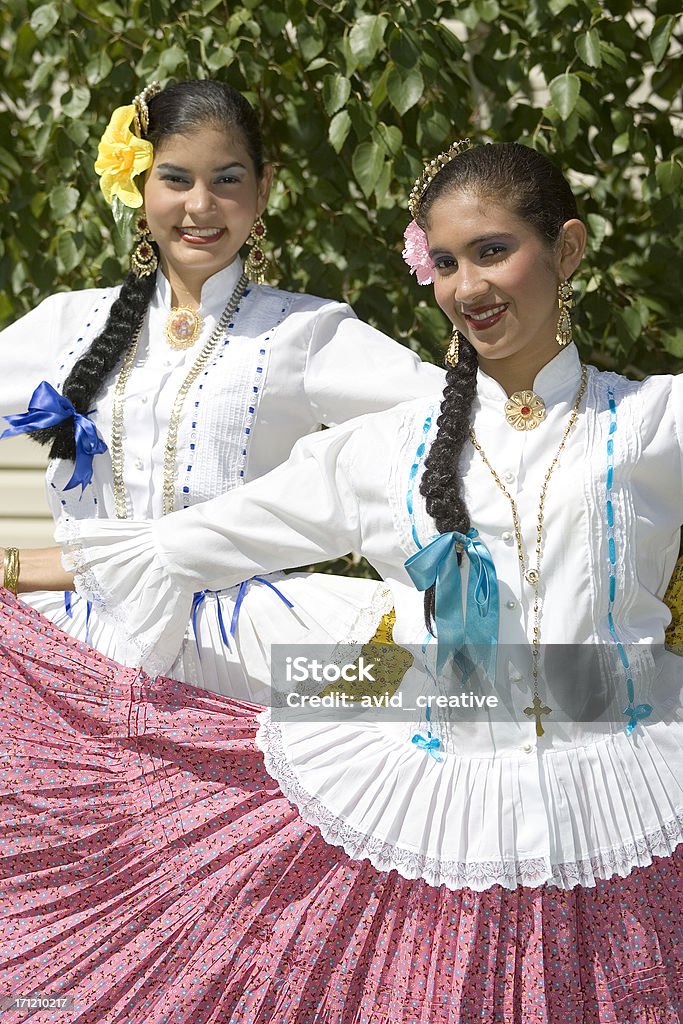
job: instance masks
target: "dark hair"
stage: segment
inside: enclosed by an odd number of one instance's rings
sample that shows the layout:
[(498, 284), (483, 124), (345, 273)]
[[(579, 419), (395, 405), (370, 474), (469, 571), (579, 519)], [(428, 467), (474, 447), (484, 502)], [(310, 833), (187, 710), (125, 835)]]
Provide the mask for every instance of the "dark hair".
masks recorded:
[(260, 127), (256, 113), (244, 96), (228, 85), (212, 80), (189, 80), (170, 85), (151, 99), (148, 104), (149, 114), (149, 126), (146, 136), (156, 149), (162, 145), (165, 139), (178, 134), (190, 134), (200, 127), (212, 126), (229, 134), (237, 132), (243, 141), (252, 160), (256, 176), (260, 178), (264, 168), (263, 148)]
[[(169, 86), (148, 101), (149, 126), (146, 136), (157, 149), (163, 145), (164, 140), (178, 134), (190, 134), (202, 127), (212, 126), (229, 133), (239, 133), (252, 160), (257, 177), (261, 177), (264, 167), (261, 133), (255, 111), (241, 94), (228, 85), (211, 80), (184, 81)], [(102, 332), (94, 339), (88, 350), (73, 366), (63, 386), (63, 395), (71, 401), (78, 413), (88, 414), (102, 389), (106, 379), (128, 351), (144, 318), (155, 287), (155, 274), (140, 278), (130, 271), (124, 279), (120, 293), (112, 306)], [(51, 444), (50, 454), (52, 458), (75, 459), (73, 422), (67, 421), (55, 427), (34, 432), (30, 436), (40, 444)]]
[[(418, 224), (424, 229), (428, 227), (430, 210), (437, 199), (452, 192), (468, 192), (500, 203), (532, 227), (550, 248), (558, 243), (563, 223), (578, 216), (576, 201), (561, 171), (543, 154), (517, 143), (503, 143), (476, 146), (459, 154), (436, 175), (423, 194), (416, 217)], [(477, 354), (465, 337), (461, 336), (458, 366), (448, 370), (436, 437), (426, 460), (420, 490), (426, 502), (426, 508), (440, 533), (455, 531), (465, 534), (471, 525), (465, 501), (459, 463), (469, 432), (469, 423), (476, 390)], [(428, 629), (433, 630), (435, 591), (432, 586), (425, 592), (425, 619)]]

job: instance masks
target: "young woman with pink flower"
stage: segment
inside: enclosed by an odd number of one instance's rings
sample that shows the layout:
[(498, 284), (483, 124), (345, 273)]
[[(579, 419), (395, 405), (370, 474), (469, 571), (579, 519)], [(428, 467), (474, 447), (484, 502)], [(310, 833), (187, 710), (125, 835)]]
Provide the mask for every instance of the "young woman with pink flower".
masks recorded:
[[(300, 440), (286, 463), (260, 479), (198, 506), (144, 522), (83, 519), (63, 534), (78, 577), (121, 610), (122, 630), (149, 632), (163, 650), (180, 642), (199, 578), (209, 587), (230, 587), (256, 574), (360, 549), (389, 583), (396, 603), (395, 640), (411, 645), (416, 663), (401, 683), (405, 716), (386, 721), (353, 713), (300, 721), (121, 667), (69, 639), (12, 600), (1, 609), (15, 648), (3, 662), (8, 763), (7, 906), (4, 931), (13, 951), (4, 990), (41, 989), (73, 998), (76, 1024), (112, 1021), (277, 1024), (676, 1024), (683, 1008), (680, 937), (683, 818), (683, 661), (663, 648), (669, 612), (662, 598), (676, 559), (683, 515), (683, 377), (659, 376), (638, 383), (583, 365), (571, 337), (571, 278), (581, 262), (586, 234), (568, 183), (547, 158), (522, 145), (455, 145), (430, 164), (412, 192), (408, 259), (433, 279), (436, 299), (454, 325), (442, 402), (421, 398)], [(481, 711), (467, 718), (457, 701), (470, 691)]]

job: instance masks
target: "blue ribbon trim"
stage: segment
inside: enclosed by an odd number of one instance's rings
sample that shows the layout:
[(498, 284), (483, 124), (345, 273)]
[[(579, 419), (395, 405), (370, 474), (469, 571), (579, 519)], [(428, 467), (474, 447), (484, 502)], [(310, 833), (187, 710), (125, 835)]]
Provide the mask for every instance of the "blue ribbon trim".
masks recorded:
[(639, 704), (634, 706), (632, 701), (623, 711), (624, 715), (628, 716), (629, 720), (626, 726), (626, 734), (630, 736), (636, 727), (639, 721), (649, 717), (653, 711), (653, 706), (646, 703)]
[[(86, 620), (85, 625), (86, 627), (84, 641), (87, 645), (89, 641), (89, 628), (92, 609), (92, 602), (90, 599), (86, 599)], [(72, 592), (64, 590), (64, 600), (65, 612), (68, 618), (73, 618), (72, 596)]]
[(426, 737), (418, 733), (411, 738), (411, 742), (424, 751), (436, 760), (440, 762), (444, 761), (444, 755), (441, 751), (441, 741), (430, 733)]
[[(479, 538), (478, 531), (472, 528), (465, 535), (455, 531), (441, 534), (405, 562), (405, 567), (418, 590), (423, 591), (436, 584), (435, 617), (438, 644), (437, 653), (437, 674), (441, 673), (451, 653), (466, 677), (470, 674), (475, 664), (482, 664), (490, 681), (494, 683), (499, 621), (499, 596), (497, 576), (492, 558), (484, 543)], [(461, 571), (457, 556), (460, 549), (470, 561), (465, 610), (463, 613)]]
[(28, 412), (1, 417), (11, 425), (0, 435), (0, 439), (55, 426), (68, 419), (73, 419), (76, 454), (74, 472), (63, 490), (69, 490), (81, 485), (81, 493), (91, 481), (93, 471), (92, 466), (94, 457), (107, 451), (106, 443), (98, 436), (96, 426), (88, 417), (77, 413), (72, 403), (58, 392), (46, 381), (42, 381), (34, 391), (28, 403)]
[[(255, 576), (240, 583), (231, 621), (229, 635), (234, 638), (236, 634), (240, 612), (249, 584), (253, 582), (259, 582), (270, 588), (283, 602), (291, 610), (294, 606), (278, 588), (265, 577)], [(220, 591), (202, 590), (194, 594), (191, 612), (191, 617), (195, 641), (198, 641), (197, 630), (197, 616), (200, 608), (204, 601), (207, 594), (217, 594), (216, 604), (217, 616), (222, 641), (227, 648), (231, 650), (228, 634), (225, 627), (220, 598)]]
[[(193, 594), (193, 601), (191, 611), (191, 619), (196, 643), (198, 642), (197, 625), (197, 617), (199, 610), (205, 599), (207, 594), (218, 593), (210, 590), (203, 590)], [(226, 630), (219, 596), (214, 604), (216, 604), (217, 614), (217, 618), (222, 641), (228, 650), (232, 650)]]
[(263, 577), (254, 577), (241, 583), (237, 601), (235, 602), (230, 623), (230, 636), (232, 637), (238, 632), (238, 622), (240, 615), (240, 610), (242, 607), (242, 603), (247, 595), (247, 589), (250, 583), (261, 583), (270, 588), (286, 604), (289, 609), (295, 606), (285, 596), (282, 591), (277, 588)]

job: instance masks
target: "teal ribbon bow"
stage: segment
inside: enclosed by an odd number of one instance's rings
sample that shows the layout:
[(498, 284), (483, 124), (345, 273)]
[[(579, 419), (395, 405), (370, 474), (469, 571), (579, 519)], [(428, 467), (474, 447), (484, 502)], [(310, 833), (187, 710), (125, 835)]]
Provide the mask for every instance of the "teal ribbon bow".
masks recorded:
[[(494, 683), (499, 621), (499, 595), (496, 571), (489, 550), (479, 538), (478, 531), (472, 528), (465, 535), (455, 531), (442, 534), (409, 558), (404, 565), (417, 589), (423, 591), (436, 584), (435, 621), (438, 645), (437, 652), (437, 674), (441, 673), (451, 653), (466, 675), (470, 673), (474, 664), (481, 664), (490, 680)], [(461, 569), (457, 559), (459, 547), (470, 562), (469, 568), (465, 611), (463, 612)]]
[(430, 733), (426, 737), (419, 733), (412, 736), (411, 742), (424, 751), (437, 761), (444, 761), (444, 756), (440, 749), (441, 747), (441, 741)]
[(653, 706), (646, 703), (642, 703), (634, 706), (632, 702), (624, 709), (623, 714), (630, 717), (626, 727), (626, 731), (627, 735), (631, 735), (640, 720), (647, 718), (652, 714)]

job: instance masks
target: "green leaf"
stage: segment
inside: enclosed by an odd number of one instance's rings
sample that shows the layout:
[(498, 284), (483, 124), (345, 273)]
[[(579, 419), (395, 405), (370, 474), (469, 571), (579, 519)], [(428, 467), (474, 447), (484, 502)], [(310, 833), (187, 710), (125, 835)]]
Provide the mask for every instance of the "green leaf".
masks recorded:
[(411, 68), (420, 62), (420, 52), (417, 46), (410, 36), (406, 33), (397, 29), (392, 32), (389, 46), (389, 50), (392, 60), (397, 64), (405, 68)]
[(384, 207), (394, 204), (389, 194), (393, 168), (391, 161), (387, 161), (383, 166), (374, 190), (375, 197), (378, 207)]
[(162, 52), (159, 58), (159, 67), (162, 73), (169, 75), (173, 74), (179, 66), (185, 63), (187, 55), (187, 51), (178, 45), (174, 45)]
[(647, 305), (638, 299), (629, 306), (622, 310), (622, 321), (630, 337), (634, 342), (638, 339), (647, 323), (648, 315)]
[(615, 137), (612, 144), (612, 154), (616, 156), (628, 152), (630, 149), (630, 136), (629, 132), (624, 132)]
[(207, 59), (207, 66), (211, 72), (215, 72), (231, 66), (235, 59), (235, 51), (230, 45), (224, 44), (220, 44), (217, 48)]
[(324, 79), (323, 86), (323, 101), (328, 115), (332, 115), (344, 107), (351, 93), (351, 83), (347, 78), (339, 74), (334, 76), (328, 76)]
[(269, 35), (276, 38), (283, 30), (287, 24), (288, 18), (286, 12), (275, 10), (268, 10), (266, 5), (263, 5), (263, 10), (258, 13)]
[(122, 11), (119, 5), (112, 0), (101, 0), (98, 4), (98, 12), (105, 15), (108, 18), (113, 19), (122, 15)]
[(549, 84), (549, 90), (552, 103), (562, 120), (567, 120), (574, 109), (580, 93), (581, 83), (577, 75), (569, 72), (556, 76)]
[(78, 250), (73, 235), (70, 233), (64, 232), (57, 237), (57, 255), (65, 271), (73, 270), (78, 264), (80, 259)]
[(351, 125), (351, 119), (349, 114), (345, 109), (335, 114), (330, 123), (328, 134), (329, 141), (337, 153), (340, 152), (348, 135)]
[(30, 24), (38, 39), (43, 39), (48, 36), (59, 21), (60, 15), (58, 3), (49, 3), (39, 6), (32, 14), (30, 20)]
[(336, 67), (333, 63), (326, 58), (322, 57), (315, 57), (310, 63), (306, 65), (305, 72), (310, 72), (318, 70), (324, 67)]
[(367, 141), (361, 143), (357, 146), (352, 159), (352, 167), (354, 175), (367, 199), (370, 196), (379, 179), (384, 163), (384, 151), (382, 146), (374, 141)]
[(349, 34), (349, 41), (350, 49), (359, 67), (367, 66), (373, 59), (383, 44), (384, 33), (388, 24), (387, 18), (381, 15), (362, 14), (359, 18)]
[(58, 220), (62, 219), (73, 211), (77, 206), (80, 199), (80, 195), (78, 189), (65, 185), (60, 185), (51, 191), (49, 199), (51, 208)]
[(55, 63), (47, 59), (42, 61), (36, 68), (34, 73), (29, 82), (29, 90), (36, 92), (41, 90), (44, 84), (54, 76), (55, 72)]
[(400, 129), (394, 125), (388, 125), (379, 121), (374, 135), (384, 146), (388, 155), (393, 156), (398, 155), (402, 148), (403, 140), (403, 135)]
[(67, 135), (79, 147), (86, 145), (91, 139), (91, 126), (80, 119), (73, 119), (64, 123), (64, 130)]
[(62, 98), (61, 104), (63, 112), (70, 118), (78, 118), (87, 110), (90, 104), (91, 97), (90, 90), (85, 86), (75, 86), (66, 92)]
[(660, 190), (663, 195), (680, 195), (681, 187), (683, 183), (683, 167), (673, 159), (657, 164), (655, 171), (656, 177)]
[(664, 57), (667, 51), (675, 24), (675, 19), (674, 15), (666, 15), (657, 19), (650, 36), (649, 43), (651, 53), (656, 66), (660, 64)]
[(296, 29), (297, 40), (304, 62), (308, 64), (315, 58), (325, 50), (325, 40), (324, 33), (316, 22), (312, 20), (301, 20)]
[(387, 99), (387, 80), (389, 69), (387, 68), (382, 73), (377, 80), (372, 91), (370, 99), (373, 109), (378, 110)]
[(627, 56), (619, 47), (601, 40), (600, 48), (603, 61), (609, 66), (620, 72), (626, 67), (627, 61)]
[(417, 67), (404, 72), (395, 67), (391, 67), (387, 79), (387, 92), (390, 102), (401, 116), (420, 100), (424, 91), (424, 81), (421, 73)]
[(108, 77), (113, 67), (113, 64), (107, 52), (102, 50), (88, 62), (85, 69), (86, 79), (90, 85), (97, 84)]
[(676, 358), (683, 359), (683, 328), (678, 327), (673, 329), (670, 333), (665, 334), (663, 338), (663, 344), (666, 350)]
[(602, 64), (602, 59), (600, 45), (600, 37), (597, 29), (593, 28), (588, 31), (579, 35), (576, 41), (576, 52), (584, 63), (588, 66), (594, 68), (599, 68)]
[(475, 8), (482, 21), (486, 23), (493, 23), (500, 15), (500, 7), (497, 0), (475, 0)]
[(592, 247), (595, 251), (600, 248), (611, 227), (609, 220), (600, 214), (590, 213), (586, 217), (588, 225)]
[(0, 151), (0, 170), (6, 170), (12, 176), (20, 176), (23, 170), (22, 166), (10, 150), (2, 148)]

